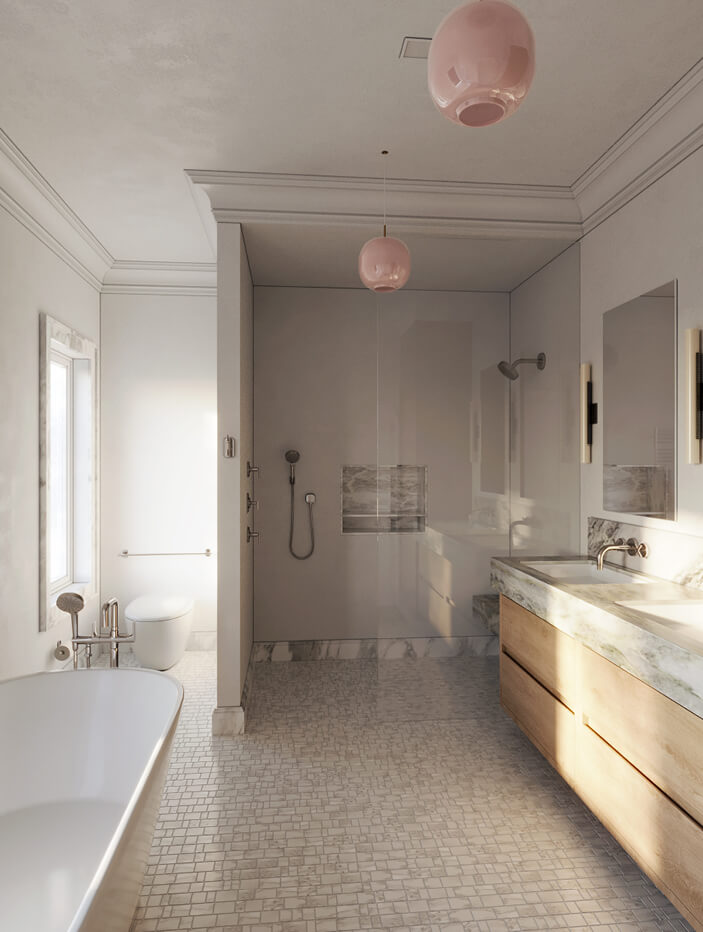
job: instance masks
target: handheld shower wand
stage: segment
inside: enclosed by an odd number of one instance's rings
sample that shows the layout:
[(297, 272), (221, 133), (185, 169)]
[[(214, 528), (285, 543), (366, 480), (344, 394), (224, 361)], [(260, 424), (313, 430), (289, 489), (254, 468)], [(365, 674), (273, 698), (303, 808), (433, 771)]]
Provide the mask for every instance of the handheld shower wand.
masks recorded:
[[(79, 636), (78, 629), (78, 613), (85, 607), (85, 600), (80, 594), (72, 592), (63, 592), (58, 597), (56, 603), (58, 609), (70, 614), (72, 626), (72, 641), (75, 644)], [(76, 650), (74, 648), (73, 657), (73, 664), (75, 670), (78, 664), (78, 658)]]
[(289, 465), (290, 474), (289, 477), (289, 481), (291, 485), (295, 485), (295, 464), (300, 460), (300, 453), (296, 450), (288, 450), (285, 454), (285, 458)]
[(306, 560), (313, 554), (315, 547), (315, 541), (313, 515), (313, 506), (316, 500), (315, 492), (308, 492), (305, 496), (305, 501), (308, 506), (308, 510), (310, 533), (310, 549), (303, 555), (296, 553), (293, 545), (295, 526), (295, 466), (300, 458), (300, 453), (296, 450), (285, 451), (285, 459), (289, 466), (290, 502), (290, 518), (289, 551), (296, 560)]

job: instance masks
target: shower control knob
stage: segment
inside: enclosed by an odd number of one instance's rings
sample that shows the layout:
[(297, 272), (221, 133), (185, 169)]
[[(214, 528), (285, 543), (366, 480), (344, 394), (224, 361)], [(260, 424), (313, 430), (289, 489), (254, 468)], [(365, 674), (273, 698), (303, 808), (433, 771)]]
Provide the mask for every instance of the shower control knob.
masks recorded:
[(260, 536), (259, 532), (252, 531), (250, 527), (247, 527), (247, 543), (249, 543), (253, 540), (257, 542)]
[(246, 498), (247, 506), (247, 513), (252, 509), (252, 507), (258, 510), (259, 506), (259, 502), (251, 497), (251, 495), (247, 492)]
[(253, 465), (247, 460), (247, 478), (249, 478), (253, 475), (258, 475), (259, 471), (259, 466)]

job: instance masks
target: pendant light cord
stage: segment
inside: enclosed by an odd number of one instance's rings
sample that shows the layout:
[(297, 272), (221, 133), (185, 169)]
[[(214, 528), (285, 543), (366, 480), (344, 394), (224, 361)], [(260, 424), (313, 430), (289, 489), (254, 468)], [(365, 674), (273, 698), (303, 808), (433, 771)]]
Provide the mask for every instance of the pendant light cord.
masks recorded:
[(388, 150), (382, 150), (383, 178), (383, 236), (387, 237), (387, 203), (386, 180), (386, 161), (385, 157), (389, 154)]

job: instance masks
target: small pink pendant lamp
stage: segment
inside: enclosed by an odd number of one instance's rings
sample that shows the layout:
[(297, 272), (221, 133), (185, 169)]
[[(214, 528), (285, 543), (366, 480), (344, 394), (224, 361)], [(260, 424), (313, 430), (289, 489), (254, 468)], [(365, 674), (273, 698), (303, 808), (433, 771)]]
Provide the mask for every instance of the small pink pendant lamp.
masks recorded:
[(377, 293), (386, 293), (398, 290), (407, 283), (411, 269), (410, 253), (405, 243), (396, 238), (387, 236), (386, 213), (386, 189), (385, 158), (388, 154), (388, 150), (381, 150), (384, 157), (384, 213), (383, 236), (368, 240), (363, 246), (359, 254), (358, 265), (359, 276), (366, 287)]
[(534, 35), (522, 13), (504, 0), (477, 0), (454, 10), (441, 22), (431, 43), (428, 56), (428, 85), (435, 106), (449, 119), (461, 125), (476, 127), (492, 125), (513, 114), (526, 97), (533, 79), (535, 67)]

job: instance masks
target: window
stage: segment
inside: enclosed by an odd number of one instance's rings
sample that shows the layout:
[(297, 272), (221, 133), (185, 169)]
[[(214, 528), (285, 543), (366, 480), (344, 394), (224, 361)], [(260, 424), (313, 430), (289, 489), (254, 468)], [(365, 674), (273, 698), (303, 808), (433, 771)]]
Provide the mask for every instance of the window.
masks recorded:
[(48, 546), (49, 580), (51, 593), (60, 591), (72, 581), (72, 544), (73, 530), (71, 493), (73, 465), (73, 424), (72, 359), (52, 349), (50, 360), (49, 395), (49, 429)]
[(92, 342), (46, 315), (42, 315), (41, 375), (40, 508), (41, 538), (40, 568), (40, 631), (49, 628), (61, 617), (55, 605), (58, 594), (70, 588), (82, 593), (87, 600), (98, 595), (97, 522), (97, 402), (96, 387), (97, 349)]

